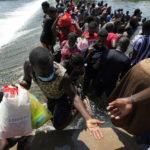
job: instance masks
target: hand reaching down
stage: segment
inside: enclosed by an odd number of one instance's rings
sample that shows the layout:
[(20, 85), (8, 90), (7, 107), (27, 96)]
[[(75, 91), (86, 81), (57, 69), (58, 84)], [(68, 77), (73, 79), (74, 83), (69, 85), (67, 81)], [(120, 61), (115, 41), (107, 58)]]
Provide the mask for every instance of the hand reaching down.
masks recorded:
[(90, 132), (90, 135), (93, 135), (95, 139), (99, 139), (103, 138), (103, 135), (101, 131), (99, 126), (98, 125), (98, 124), (102, 125), (106, 122), (102, 121), (100, 121), (96, 119), (90, 119), (86, 121), (86, 124)]

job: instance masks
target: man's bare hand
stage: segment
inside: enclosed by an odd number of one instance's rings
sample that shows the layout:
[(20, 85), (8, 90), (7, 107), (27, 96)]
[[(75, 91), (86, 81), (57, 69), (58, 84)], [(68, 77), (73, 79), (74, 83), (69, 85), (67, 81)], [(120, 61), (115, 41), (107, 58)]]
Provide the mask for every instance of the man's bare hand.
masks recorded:
[(90, 130), (90, 135), (94, 136), (95, 139), (99, 139), (103, 138), (103, 135), (101, 131), (99, 126), (98, 125), (98, 124), (102, 125), (106, 122), (102, 121), (100, 121), (96, 119), (90, 119), (86, 121), (86, 125), (87, 125), (89, 132)]
[(109, 110), (108, 115), (111, 117), (109, 118), (113, 118), (117, 120), (118, 120), (129, 114), (131, 112), (133, 108), (133, 103), (132, 105), (131, 98), (129, 97), (125, 98), (119, 98), (108, 104), (110, 105), (107, 107), (108, 112)]

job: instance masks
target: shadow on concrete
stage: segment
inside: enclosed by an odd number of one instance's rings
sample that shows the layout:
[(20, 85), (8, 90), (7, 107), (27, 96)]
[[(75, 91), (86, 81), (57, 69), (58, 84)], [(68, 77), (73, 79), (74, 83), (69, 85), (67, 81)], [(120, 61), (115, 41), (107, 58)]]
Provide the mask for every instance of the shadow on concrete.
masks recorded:
[[(118, 128), (101, 128), (101, 130), (104, 136), (104, 138), (100, 140), (96, 140), (91, 136), (89, 135), (89, 131), (87, 130), (66, 130), (58, 131), (58, 130), (46, 132), (46, 133), (41, 131), (41, 132), (35, 134), (35, 136), (31, 136), (24, 140), (19, 142), (17, 150), (138, 150), (135, 140), (131, 135), (122, 130)], [(14, 148), (10, 150), (16, 150), (16, 146)]]
[(119, 129), (115, 128), (112, 128), (114, 132), (115, 132), (118, 137), (118, 139), (122, 142), (124, 146), (120, 148), (116, 149), (117, 150), (134, 150), (132, 149), (136, 150), (140, 150), (139, 149), (136, 144), (135, 138), (132, 136), (131, 136), (128, 134), (124, 132)]
[(81, 131), (82, 130), (80, 130), (73, 132), (73, 130), (66, 130), (62, 131), (51, 131), (46, 133), (42, 132), (38, 133), (34, 136), (31, 136), (27, 139), (23, 141), (18, 143), (18, 147), (17, 150), (89, 150), (89, 149), (82, 141), (78, 140), (78, 137)]

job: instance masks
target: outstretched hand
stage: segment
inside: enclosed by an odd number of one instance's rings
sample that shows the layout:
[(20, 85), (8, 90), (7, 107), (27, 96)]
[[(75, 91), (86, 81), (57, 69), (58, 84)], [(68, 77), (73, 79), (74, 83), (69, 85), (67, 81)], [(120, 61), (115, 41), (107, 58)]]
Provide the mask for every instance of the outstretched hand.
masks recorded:
[(114, 101), (108, 104), (110, 105), (107, 107), (108, 112), (109, 110), (108, 114), (110, 117), (110, 118), (118, 120), (129, 114), (132, 110), (133, 109), (133, 105), (132, 105), (130, 97), (126, 97), (128, 98), (119, 98)]
[(90, 135), (93, 135), (95, 139), (99, 139), (103, 138), (103, 135), (101, 131), (99, 126), (98, 125), (98, 124), (102, 125), (106, 122), (102, 121), (100, 121), (96, 119), (90, 119), (86, 121), (86, 124), (90, 132)]

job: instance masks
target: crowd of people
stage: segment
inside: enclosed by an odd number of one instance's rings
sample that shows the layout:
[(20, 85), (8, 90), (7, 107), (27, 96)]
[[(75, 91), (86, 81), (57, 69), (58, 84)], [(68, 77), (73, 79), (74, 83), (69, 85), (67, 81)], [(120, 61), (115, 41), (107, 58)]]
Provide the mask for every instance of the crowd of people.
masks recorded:
[[(136, 29), (137, 29), (138, 25), (146, 21), (144, 18), (141, 22), (141, 13), (140, 9), (136, 9), (131, 17), (128, 10), (124, 15), (123, 9), (119, 9), (113, 12), (111, 6), (106, 6), (109, 4), (103, 4), (103, 1), (97, 4), (93, 3), (87, 3), (83, 1), (79, 1), (77, 5), (76, 5), (71, 1), (60, 2), (58, 2), (56, 8), (50, 6), (48, 2), (43, 2), (42, 6), (44, 14), (43, 24), (42, 22), (43, 29), (40, 40), (43, 47), (48, 48), (53, 55), (54, 59), (57, 63), (66, 64), (72, 57), (75, 53), (79, 53), (73, 59), (80, 57), (79, 55), (83, 55), (83, 63), (78, 66), (80, 71), (74, 75), (80, 74), (83, 69), (85, 70), (83, 87), (84, 95), (88, 90), (91, 83), (95, 91), (93, 91), (95, 96), (100, 96), (104, 91), (108, 97), (114, 88), (115, 88), (118, 78), (122, 78), (125, 73), (129, 70), (131, 66), (130, 64), (137, 64), (134, 63), (137, 52), (136, 48), (140, 42), (136, 43), (133, 53), (130, 55), (131, 59), (124, 54), (128, 47), (130, 38)], [(55, 52), (54, 47), (58, 38), (59, 40), (60, 50)]]
[[(149, 144), (150, 140), (149, 105), (149, 92), (150, 80), (149, 76), (150, 54), (150, 20), (142, 19), (141, 13), (140, 9), (135, 9), (132, 15), (128, 10), (124, 14), (124, 10), (119, 8), (113, 12), (111, 6), (110, 6), (102, 1), (98, 3), (92, 3), (81, 0), (76, 4), (71, 0), (65, 0), (63, 1), (57, 1), (56, 7), (50, 6), (50, 4), (46, 1), (42, 3), (42, 9), (44, 14), (42, 22), (42, 30), (40, 38), (41, 46), (33, 49), (29, 55), (29, 59), (24, 64), (24, 76), (23, 80), (20, 84), (27, 89), (30, 89), (33, 80), (40, 88), (47, 99), (47, 104), (48, 108), (53, 114), (52, 122), (55, 128), (56, 129), (61, 130), (70, 124), (78, 112), (82, 115), (91, 134), (97, 139), (103, 138), (103, 136), (98, 125), (105, 123), (103, 122), (92, 118), (86, 110), (90, 102), (86, 98), (87, 93), (91, 93), (95, 97), (100, 98), (105, 92), (110, 106), (107, 107), (108, 113), (114, 125), (120, 127), (133, 134), (141, 137), (145, 144)], [(142, 27), (142, 31), (134, 38), (133, 43), (129, 40), (140, 24)], [(80, 90), (78, 90), (77, 80), (82, 76), (83, 78), (83, 84)], [(131, 42), (133, 45), (133, 51), (128, 55), (125, 54)], [(58, 44), (60, 48), (56, 50), (55, 45)]]

